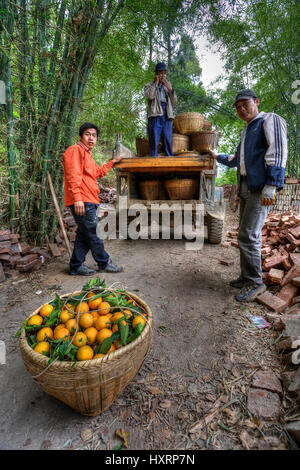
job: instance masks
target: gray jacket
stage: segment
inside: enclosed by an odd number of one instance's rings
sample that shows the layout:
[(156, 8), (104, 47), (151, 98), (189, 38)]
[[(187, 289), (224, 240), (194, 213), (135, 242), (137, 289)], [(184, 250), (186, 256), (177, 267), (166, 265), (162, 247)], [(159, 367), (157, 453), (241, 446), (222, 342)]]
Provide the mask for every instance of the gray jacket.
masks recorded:
[[(162, 116), (163, 112), (160, 100), (160, 93), (159, 88), (154, 82), (150, 82), (144, 87), (144, 91), (145, 95), (148, 100), (148, 107), (147, 118), (151, 117)], [(168, 98), (167, 103), (167, 109), (166, 107), (168, 119), (174, 119), (175, 115), (173, 109), (177, 103), (177, 98), (174, 88), (171, 92), (164, 86), (165, 91)]]

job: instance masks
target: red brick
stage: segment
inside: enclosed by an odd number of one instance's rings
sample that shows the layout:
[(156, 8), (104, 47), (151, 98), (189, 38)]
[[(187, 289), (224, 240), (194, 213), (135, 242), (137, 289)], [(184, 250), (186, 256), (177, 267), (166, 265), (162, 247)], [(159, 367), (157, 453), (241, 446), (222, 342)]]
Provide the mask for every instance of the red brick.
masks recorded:
[(295, 278), (300, 276), (300, 265), (295, 264), (290, 270), (284, 277), (281, 283), (282, 288), (283, 287), (290, 282)]
[(291, 233), (288, 233), (286, 237), (293, 246), (296, 247), (300, 246), (300, 239), (296, 239)]
[(0, 242), (0, 249), (5, 248), (10, 248), (11, 244), (11, 241), (9, 240), (4, 241)]
[(56, 257), (61, 256), (61, 253), (59, 249), (56, 244), (53, 244), (49, 243), (49, 248), (51, 252), (52, 256)]
[(273, 268), (269, 270), (268, 277), (271, 282), (275, 284), (280, 284), (285, 274), (283, 270), (280, 270)]
[(297, 287), (291, 283), (288, 283), (283, 287), (277, 295), (278, 299), (279, 298), (288, 304), (288, 306), (292, 305), (292, 303), (293, 299), (297, 296), (298, 292), (298, 287)]
[(295, 286), (300, 287), (300, 277), (295, 277), (297, 278), (294, 278), (292, 282)]
[(238, 242), (236, 241), (231, 241), (231, 245), (238, 248), (239, 246)]
[(268, 308), (269, 309), (278, 313), (283, 311), (284, 310), (288, 307), (287, 303), (282, 300), (276, 296), (267, 291), (257, 297), (257, 301)]
[(25, 264), (21, 265), (17, 265), (17, 269), (21, 272), (26, 272), (34, 269), (40, 262), (40, 260), (39, 259), (35, 259)]
[(256, 388), (250, 388), (248, 395), (248, 409), (255, 417), (266, 420), (278, 420), (280, 416), (280, 399), (277, 393), (274, 393), (267, 390)]
[[(226, 248), (230, 247), (230, 243), (228, 242), (222, 242), (221, 245), (222, 247)], [(74, 233), (74, 239), (71, 239), (71, 235), (73, 235), (73, 233), (68, 233), (68, 234), (70, 241), (75, 241), (76, 236)]]
[(276, 268), (280, 266), (286, 257), (281, 255), (276, 255), (278, 256), (273, 256), (269, 258), (267, 258), (264, 262), (264, 268), (265, 270), (269, 270), (272, 268)]
[(33, 261), (37, 259), (38, 257), (38, 255), (36, 254), (28, 254), (20, 259), (17, 263), (17, 269), (20, 266), (24, 266)]
[(10, 237), (11, 243), (18, 243), (19, 239), (20, 239), (20, 235), (18, 234), (11, 234)]
[(24, 255), (28, 254), (30, 252), (31, 248), (27, 243), (23, 242), (22, 242), (19, 244), (21, 249), (21, 253)]
[(254, 375), (252, 381), (252, 386), (258, 388), (269, 390), (269, 391), (277, 393), (281, 396), (282, 394), (282, 387), (280, 381), (272, 370), (265, 370), (267, 371), (260, 370), (262, 371), (257, 371)]
[(289, 258), (291, 262), (294, 265), (298, 265), (296, 264), (300, 265), (300, 253), (289, 253)]
[(2, 261), (9, 262), (11, 258), (11, 255), (8, 253), (3, 253), (5, 254), (0, 254), (0, 261)]
[(282, 263), (282, 267), (286, 270), (284, 271), (289, 271), (292, 267), (292, 265), (288, 258), (286, 258)]
[(289, 231), (295, 238), (299, 238), (300, 236), (300, 225), (297, 226), (289, 229)]

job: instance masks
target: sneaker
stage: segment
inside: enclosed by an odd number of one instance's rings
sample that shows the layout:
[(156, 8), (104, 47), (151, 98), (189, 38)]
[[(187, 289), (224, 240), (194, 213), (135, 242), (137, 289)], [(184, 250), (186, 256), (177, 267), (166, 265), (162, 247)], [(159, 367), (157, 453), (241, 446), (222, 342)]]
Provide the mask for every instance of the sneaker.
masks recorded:
[(84, 264), (82, 264), (79, 268), (75, 269), (70, 269), (70, 275), (83, 275), (87, 276), (91, 275), (95, 273), (95, 271), (89, 268)]
[(243, 287), (239, 293), (235, 297), (236, 300), (240, 302), (251, 302), (255, 300), (259, 295), (266, 291), (266, 286), (263, 284), (251, 284), (253, 285), (248, 285)]
[(99, 272), (116, 273), (121, 272), (123, 271), (123, 267), (117, 266), (110, 258), (105, 268), (99, 268)]
[(231, 287), (242, 288), (243, 288), (245, 283), (241, 277), (240, 277), (237, 279), (233, 280), (229, 282), (229, 284)]

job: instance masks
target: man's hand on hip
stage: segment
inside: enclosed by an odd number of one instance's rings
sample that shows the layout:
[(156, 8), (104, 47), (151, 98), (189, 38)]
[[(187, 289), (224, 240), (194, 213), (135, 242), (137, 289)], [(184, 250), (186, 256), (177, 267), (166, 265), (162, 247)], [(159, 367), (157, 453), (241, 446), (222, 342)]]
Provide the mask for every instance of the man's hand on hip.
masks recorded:
[(276, 193), (276, 186), (269, 185), (265, 185), (262, 191), (261, 196), (261, 205), (263, 206), (267, 206), (272, 205), (275, 203)]
[(76, 215), (81, 216), (83, 216), (85, 213), (85, 206), (83, 201), (77, 201), (75, 202), (74, 203), (74, 207)]

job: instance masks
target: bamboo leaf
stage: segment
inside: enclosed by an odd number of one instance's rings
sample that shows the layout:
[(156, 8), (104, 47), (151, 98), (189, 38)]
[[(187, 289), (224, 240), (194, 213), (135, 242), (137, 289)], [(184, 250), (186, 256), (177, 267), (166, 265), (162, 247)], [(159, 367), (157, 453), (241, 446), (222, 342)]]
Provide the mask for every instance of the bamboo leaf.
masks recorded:
[(121, 341), (122, 345), (126, 345), (129, 333), (129, 324), (128, 326), (127, 322), (125, 326), (121, 321), (118, 323), (118, 327), (120, 332), (121, 337)]

